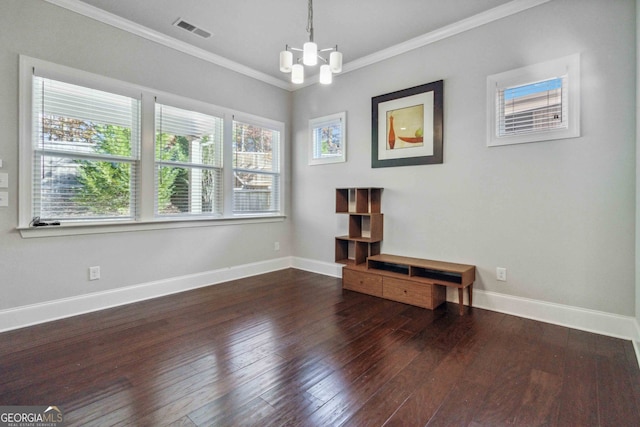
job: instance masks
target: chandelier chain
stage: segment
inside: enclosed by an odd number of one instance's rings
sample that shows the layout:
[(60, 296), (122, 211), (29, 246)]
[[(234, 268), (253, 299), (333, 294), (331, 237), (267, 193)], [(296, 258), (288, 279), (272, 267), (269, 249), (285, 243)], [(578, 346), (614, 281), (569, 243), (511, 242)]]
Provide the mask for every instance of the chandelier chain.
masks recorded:
[(309, 39), (312, 43), (314, 40), (313, 17), (313, 11), (312, 0), (308, 0), (308, 18), (307, 31), (309, 34)]

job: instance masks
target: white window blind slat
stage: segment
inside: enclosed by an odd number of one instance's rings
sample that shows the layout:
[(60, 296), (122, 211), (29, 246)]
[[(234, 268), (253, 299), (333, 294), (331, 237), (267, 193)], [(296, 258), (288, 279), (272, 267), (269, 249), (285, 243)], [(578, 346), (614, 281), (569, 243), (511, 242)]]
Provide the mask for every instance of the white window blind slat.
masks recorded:
[(223, 211), (222, 157), (223, 153), (223, 118), (162, 104), (156, 104), (156, 169), (155, 174), (156, 186), (156, 214), (174, 216), (221, 216)]
[(137, 211), (136, 198), (139, 163), (139, 127), (140, 100), (41, 77), (33, 76), (32, 131), (33, 162), (32, 215), (43, 220), (78, 221), (101, 219), (134, 219)]
[(497, 90), (496, 115), (498, 119), (496, 125), (496, 134), (501, 137), (551, 130), (568, 128), (568, 92), (567, 88), (568, 82), (567, 75), (546, 80)]

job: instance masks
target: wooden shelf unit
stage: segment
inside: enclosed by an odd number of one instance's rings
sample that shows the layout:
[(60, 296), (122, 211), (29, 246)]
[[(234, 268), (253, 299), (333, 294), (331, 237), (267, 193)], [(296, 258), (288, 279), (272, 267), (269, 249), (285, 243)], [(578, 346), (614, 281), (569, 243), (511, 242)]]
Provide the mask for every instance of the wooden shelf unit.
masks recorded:
[(381, 213), (381, 196), (382, 188), (338, 188), (336, 191), (336, 213)]
[(380, 243), (383, 237), (383, 222), (384, 218), (381, 212), (381, 198), (382, 188), (337, 188), (336, 193), (336, 213), (348, 215), (348, 235), (335, 237), (335, 262), (348, 265), (355, 265), (364, 264), (368, 256), (380, 254)]
[(464, 314), (463, 297), (464, 288), (468, 289), (469, 306), (472, 307), (472, 290), (475, 279), (475, 266), (469, 265), (384, 254), (375, 254), (367, 257), (366, 264), (358, 264), (348, 265), (343, 268), (343, 288), (430, 309), (435, 308), (446, 301), (446, 287), (458, 288), (459, 313)]

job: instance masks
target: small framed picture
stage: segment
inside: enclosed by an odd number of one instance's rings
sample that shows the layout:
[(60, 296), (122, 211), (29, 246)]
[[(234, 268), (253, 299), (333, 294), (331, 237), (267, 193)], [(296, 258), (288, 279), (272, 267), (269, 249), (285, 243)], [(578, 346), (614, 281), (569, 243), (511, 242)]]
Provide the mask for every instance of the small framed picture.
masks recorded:
[(309, 165), (315, 165), (344, 162), (346, 161), (346, 111), (334, 114), (309, 120)]
[(426, 84), (378, 96), (372, 98), (372, 168), (429, 164), (438, 164), (443, 162), (443, 80)]

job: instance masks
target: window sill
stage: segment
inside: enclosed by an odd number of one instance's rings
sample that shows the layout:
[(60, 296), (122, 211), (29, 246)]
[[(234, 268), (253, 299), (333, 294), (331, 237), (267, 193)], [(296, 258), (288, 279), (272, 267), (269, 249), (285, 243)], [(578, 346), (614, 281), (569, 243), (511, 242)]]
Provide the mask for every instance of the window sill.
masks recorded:
[(283, 222), (287, 216), (281, 215), (276, 215), (272, 216), (268, 216), (252, 217), (254, 216), (214, 219), (159, 219), (151, 221), (130, 221), (124, 222), (120, 221), (64, 224), (57, 226), (33, 227), (18, 227), (17, 229), (20, 233), (22, 238), (35, 238), (80, 235), (114, 233), (156, 230), (183, 228), (219, 226), (263, 223)]

